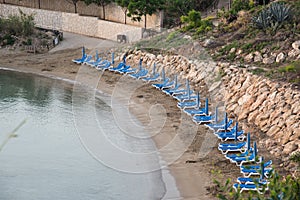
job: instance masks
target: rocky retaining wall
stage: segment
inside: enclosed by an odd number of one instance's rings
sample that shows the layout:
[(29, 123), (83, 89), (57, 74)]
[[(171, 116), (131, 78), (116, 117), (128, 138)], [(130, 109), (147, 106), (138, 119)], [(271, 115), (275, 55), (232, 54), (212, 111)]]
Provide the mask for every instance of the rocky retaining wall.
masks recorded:
[(252, 134), (264, 134), (262, 135), (257, 135), (263, 145), (275, 156), (283, 158), (300, 149), (300, 91), (291, 89), (291, 85), (284, 83), (273, 82), (266, 78), (249, 73), (247, 69), (243, 69), (228, 63), (216, 63), (210, 60), (204, 61), (190, 60), (183, 56), (179, 55), (168, 56), (170, 55), (156, 55), (139, 51), (134, 51), (128, 54), (127, 61), (137, 66), (140, 58), (143, 58), (143, 66), (151, 69), (153, 64), (157, 63), (159, 72), (164, 66), (169, 76), (175, 73), (179, 75), (181, 79), (188, 78), (191, 82), (193, 89), (200, 92), (203, 97), (209, 97), (213, 105), (226, 104), (226, 111), (234, 118), (241, 122), (243, 130), (247, 132), (253, 132), (249, 125), (254, 125), (259, 128), (262, 132)]
[(4, 4), (0, 4), (0, 15), (6, 17), (19, 14), (19, 8), (23, 12), (27, 14), (34, 14), (35, 23), (38, 27), (57, 30), (71, 32), (75, 33), (89, 36), (102, 38), (117, 41), (117, 35), (126, 35), (127, 41), (132, 42), (140, 40), (142, 37), (142, 28), (134, 26), (117, 23), (101, 20), (96, 17), (81, 16), (77, 14), (37, 9), (8, 5)]

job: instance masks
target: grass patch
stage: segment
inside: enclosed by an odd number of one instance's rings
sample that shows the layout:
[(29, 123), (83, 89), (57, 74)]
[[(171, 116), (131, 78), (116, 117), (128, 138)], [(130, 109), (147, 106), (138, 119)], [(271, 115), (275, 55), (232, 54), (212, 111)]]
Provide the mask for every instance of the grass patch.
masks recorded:
[(257, 68), (253, 70), (252, 69), (252, 73), (257, 75), (261, 74), (265, 72), (265, 70), (261, 68)]
[(300, 72), (300, 61), (295, 61), (285, 66), (278, 69), (278, 71), (282, 73), (291, 72)]

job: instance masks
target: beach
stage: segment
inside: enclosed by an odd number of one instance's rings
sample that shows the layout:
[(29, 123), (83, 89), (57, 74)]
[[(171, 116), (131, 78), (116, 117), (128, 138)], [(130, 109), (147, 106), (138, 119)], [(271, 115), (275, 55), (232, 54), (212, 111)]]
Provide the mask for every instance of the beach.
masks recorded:
[[(128, 76), (124, 78), (120, 75), (108, 71), (102, 72), (87, 66), (77, 65), (71, 62), (72, 59), (81, 57), (81, 48), (73, 46), (72, 48), (60, 49), (44, 54), (32, 54), (20, 51), (13, 51), (5, 49), (0, 50), (1, 57), (0, 66), (6, 68), (28, 73), (37, 74), (52, 78), (56, 77), (66, 80), (75, 80), (86, 86), (95, 87), (95, 80), (99, 80), (97, 83), (96, 89), (107, 94), (112, 95), (121, 78), (124, 83), (121, 87), (125, 88), (140, 81), (141, 86), (131, 94), (130, 101), (130, 112), (143, 124), (148, 124), (150, 120), (148, 113), (152, 106), (158, 104), (162, 106), (167, 114), (167, 117), (163, 127), (160, 132), (152, 137), (158, 149), (162, 148), (172, 140), (176, 135), (178, 129), (180, 129), (182, 124), (186, 124), (197, 132), (192, 142), (179, 158), (168, 162), (168, 168), (175, 179), (177, 187), (183, 199), (215, 199), (207, 188), (213, 185), (213, 178), (224, 180), (229, 177), (232, 178), (239, 175), (239, 169), (228, 162), (216, 148), (217, 144), (211, 146), (208, 154), (204, 158), (199, 158), (199, 151), (208, 131), (204, 126), (199, 126), (193, 123), (190, 117), (185, 116), (176, 105), (177, 103), (174, 99), (153, 88), (149, 83), (145, 84), (140, 80), (134, 80)], [(98, 50), (107, 55), (111, 50), (111, 46), (108, 45)], [(166, 154), (162, 153), (162, 159), (168, 161), (168, 156), (172, 156), (172, 152), (167, 152)], [(222, 172), (212, 173), (212, 171), (217, 171), (222, 168)], [(132, 105), (138, 105), (137, 107)]]

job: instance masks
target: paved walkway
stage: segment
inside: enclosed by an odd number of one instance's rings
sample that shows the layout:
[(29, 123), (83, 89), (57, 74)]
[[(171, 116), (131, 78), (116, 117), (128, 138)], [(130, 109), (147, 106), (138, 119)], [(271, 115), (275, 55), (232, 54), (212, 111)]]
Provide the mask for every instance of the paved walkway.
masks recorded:
[(49, 51), (52, 52), (63, 50), (66, 49), (78, 48), (84, 46), (88, 49), (93, 49), (110, 48), (117, 47), (121, 46), (121, 44), (113, 41), (97, 38), (90, 37), (82, 35), (66, 32), (64, 32), (63, 35), (63, 40), (59, 45)]

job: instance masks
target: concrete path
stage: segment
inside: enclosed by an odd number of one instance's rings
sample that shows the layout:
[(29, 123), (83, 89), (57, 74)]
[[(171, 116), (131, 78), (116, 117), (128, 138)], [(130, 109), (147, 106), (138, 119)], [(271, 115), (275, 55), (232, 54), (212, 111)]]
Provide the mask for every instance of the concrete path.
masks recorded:
[(66, 32), (64, 32), (63, 35), (63, 41), (58, 45), (54, 48), (50, 50), (50, 52), (54, 52), (66, 49), (80, 48), (80, 47), (84, 46), (88, 49), (92, 50), (93, 49), (112, 48), (121, 46), (122, 44), (112, 41), (103, 39), (90, 37), (82, 35)]

